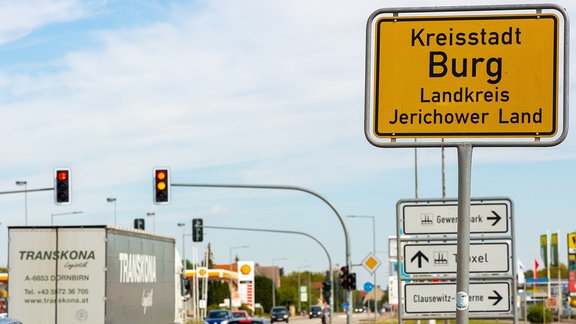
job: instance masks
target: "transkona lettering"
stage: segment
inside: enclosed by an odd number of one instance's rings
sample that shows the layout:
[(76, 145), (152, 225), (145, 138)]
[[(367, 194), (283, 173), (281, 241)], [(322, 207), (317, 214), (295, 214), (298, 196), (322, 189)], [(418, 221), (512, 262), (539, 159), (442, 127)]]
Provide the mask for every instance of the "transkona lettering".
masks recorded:
[(156, 259), (154, 255), (119, 253), (120, 269), (120, 283), (152, 283), (156, 282)]
[(85, 250), (60, 250), (58, 251), (19, 251), (21, 260), (95, 260), (95, 253), (92, 249), (91, 251)]

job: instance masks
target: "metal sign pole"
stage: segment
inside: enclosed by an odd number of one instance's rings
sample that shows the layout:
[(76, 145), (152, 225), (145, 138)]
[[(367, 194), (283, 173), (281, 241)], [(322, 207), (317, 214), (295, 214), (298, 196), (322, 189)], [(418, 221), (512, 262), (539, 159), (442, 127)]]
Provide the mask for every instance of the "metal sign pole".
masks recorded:
[(469, 315), (469, 288), (470, 228), (471, 174), (472, 154), (472, 144), (464, 144), (457, 146), (458, 154), (458, 208), (457, 261), (456, 308), (456, 324), (463, 324), (468, 323)]

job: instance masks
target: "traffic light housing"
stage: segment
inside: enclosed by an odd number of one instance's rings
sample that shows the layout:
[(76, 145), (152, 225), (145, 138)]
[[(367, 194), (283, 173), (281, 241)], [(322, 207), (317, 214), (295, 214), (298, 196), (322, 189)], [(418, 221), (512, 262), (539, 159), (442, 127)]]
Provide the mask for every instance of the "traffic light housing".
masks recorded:
[(199, 218), (197, 218), (192, 220), (192, 234), (193, 242), (202, 242), (203, 240), (203, 219)]
[(348, 289), (351, 290), (356, 290), (356, 273), (350, 273), (348, 277)]
[(138, 218), (134, 219), (134, 229), (145, 230), (145, 219), (141, 218)]
[(170, 204), (170, 185), (169, 168), (155, 168), (153, 172), (154, 178), (154, 189), (153, 187), (154, 195), (154, 204)]
[(180, 283), (181, 295), (184, 296), (189, 296), (191, 288), (191, 281), (186, 276), (182, 274), (180, 277)]
[(349, 270), (347, 266), (343, 266), (345, 267), (341, 267), (341, 271), (340, 276), (341, 281), (340, 283), (342, 288), (348, 290), (356, 290), (356, 273), (353, 273), (349, 272)]
[(349, 270), (347, 266), (343, 266), (342, 268), (341, 266), (340, 280), (341, 278), (340, 284), (342, 288), (348, 290), (349, 288), (349, 277), (350, 275)]
[(70, 173), (70, 169), (55, 169), (54, 176), (54, 196), (55, 204), (60, 205), (65, 205), (71, 203), (71, 188)]
[(325, 301), (329, 300), (331, 293), (331, 289), (330, 282), (328, 281), (324, 281), (322, 284), (322, 292), (323, 298)]

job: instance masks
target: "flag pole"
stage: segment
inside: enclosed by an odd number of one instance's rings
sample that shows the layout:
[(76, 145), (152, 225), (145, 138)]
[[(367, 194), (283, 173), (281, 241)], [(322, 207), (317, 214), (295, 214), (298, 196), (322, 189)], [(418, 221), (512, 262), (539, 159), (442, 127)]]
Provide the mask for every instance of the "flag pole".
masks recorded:
[(549, 235), (549, 231), (547, 231), (546, 236), (546, 247), (547, 253), (546, 251), (547, 258), (546, 263), (547, 271), (548, 287), (547, 297), (550, 298), (551, 296), (551, 291), (550, 264), (551, 255), (550, 252), (550, 244), (548, 244), (549, 240), (548, 241)]

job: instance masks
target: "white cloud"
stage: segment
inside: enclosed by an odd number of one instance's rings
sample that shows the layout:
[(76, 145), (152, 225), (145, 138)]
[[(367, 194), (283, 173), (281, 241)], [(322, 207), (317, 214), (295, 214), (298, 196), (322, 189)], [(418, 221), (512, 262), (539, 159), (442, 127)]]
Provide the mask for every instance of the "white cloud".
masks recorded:
[(27, 1), (4, 1), (0, 2), (0, 45), (15, 41), (26, 36), (35, 30), (51, 24), (68, 22), (85, 17), (91, 13), (93, 9), (103, 2), (100, 0), (90, 0), (86, 1), (68, 0), (29, 0)]
[[(106, 220), (110, 210), (104, 198), (110, 195), (117, 196), (121, 213), (127, 218), (152, 209), (157, 211), (156, 226), (181, 234), (171, 220), (198, 215), (224, 221), (241, 221), (237, 214), (247, 208), (259, 222), (289, 227), (304, 224), (313, 230), (326, 219), (317, 216), (316, 210), (299, 210), (300, 204), (308, 206), (299, 200), (289, 206), (254, 197), (266, 194), (216, 192), (196, 193), (190, 197), (178, 189), (173, 192), (179, 198), (169, 207), (151, 207), (149, 180), (152, 166), (169, 165), (178, 181), (290, 184), (310, 188), (329, 195), (343, 211), (376, 213), (383, 223), (382, 236), (393, 233), (394, 199), (413, 195), (414, 151), (410, 149), (382, 149), (371, 146), (363, 136), (365, 23), (376, 8), (406, 6), (404, 1), (228, 1), (171, 2), (170, 13), (146, 22), (143, 18), (134, 23), (108, 25), (106, 18), (112, 11), (105, 3), (60, 1), (28, 2), (28, 8), (37, 8), (21, 21), (11, 19), (18, 11), (0, 2), (0, 44), (30, 46), (29, 51), (35, 51), (30, 35), (48, 25), (58, 23), (74, 29), (75, 21), (98, 10), (99, 15), (82, 36), (90, 40), (90, 45), (63, 51), (54, 59), (43, 61), (39, 51), (37, 60), (31, 63), (23, 59), (16, 68), (0, 71), (0, 101), (3, 113), (0, 123), (0, 134), (4, 140), (0, 148), (3, 159), (2, 183), (9, 191), (16, 177), (24, 177), (36, 186), (50, 185), (52, 167), (69, 166), (73, 168), (76, 207), (85, 211), (86, 219)], [(489, 167), (525, 166), (534, 161), (541, 167), (553, 162), (574, 160), (574, 141), (572, 137), (556, 148), (536, 149), (478, 149), (474, 151), (474, 165), (484, 172)], [(438, 149), (419, 149), (418, 156), (422, 196), (440, 196), (440, 153)], [(446, 149), (449, 192), (456, 192), (456, 153), (454, 149)], [(31, 213), (36, 221), (46, 223), (46, 206), (52, 199), (39, 196)], [(20, 215), (21, 197), (5, 197), (5, 215)], [(327, 240), (341, 252), (341, 239), (332, 234)], [(250, 206), (239, 206), (244, 199), (253, 199)], [(285, 208), (295, 213), (289, 217), (281, 214)], [(274, 217), (261, 216), (269, 207)], [(509, 175), (497, 173), (493, 178), (505, 179)], [(221, 243), (224, 254), (228, 254), (226, 243)], [(526, 187), (515, 183), (505, 188)], [(336, 233), (331, 226), (322, 232)], [(429, 0), (427, 5), (440, 5)], [(8, 20), (1, 19), (12, 12)], [(523, 207), (527, 215), (531, 208)]]

